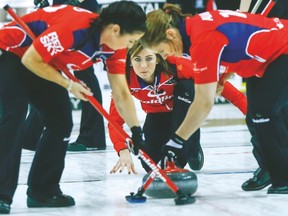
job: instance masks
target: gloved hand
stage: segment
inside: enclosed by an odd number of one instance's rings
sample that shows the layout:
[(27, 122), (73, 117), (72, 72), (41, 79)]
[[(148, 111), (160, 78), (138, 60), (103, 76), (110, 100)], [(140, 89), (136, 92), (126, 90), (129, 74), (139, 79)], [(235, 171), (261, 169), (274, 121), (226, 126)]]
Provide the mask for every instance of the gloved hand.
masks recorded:
[[(50, 4), (48, 0), (34, 0), (34, 4), (37, 8), (41, 8), (45, 7), (50, 6)], [(74, 6), (78, 6), (82, 3), (78, 0), (67, 0), (67, 1), (62, 4), (65, 4)]]
[(74, 6), (78, 6), (82, 3), (78, 0), (69, 0), (64, 3), (70, 5)]
[(37, 8), (41, 8), (46, 7), (50, 5), (48, 1), (49, 0), (34, 0), (34, 4)]
[(133, 145), (129, 146), (129, 149), (133, 154), (138, 155), (139, 151), (139, 150), (144, 144), (145, 143), (143, 139), (143, 134), (142, 130), (140, 126), (134, 126), (131, 128), (132, 136), (132, 141)]
[(174, 161), (175, 165), (181, 167), (181, 166), (178, 160), (182, 150), (183, 146), (183, 145), (185, 142), (186, 141), (177, 135), (175, 133), (174, 136), (163, 146), (161, 150), (162, 154), (161, 164), (161, 168), (164, 169), (166, 168), (166, 163), (167, 161), (171, 162)]

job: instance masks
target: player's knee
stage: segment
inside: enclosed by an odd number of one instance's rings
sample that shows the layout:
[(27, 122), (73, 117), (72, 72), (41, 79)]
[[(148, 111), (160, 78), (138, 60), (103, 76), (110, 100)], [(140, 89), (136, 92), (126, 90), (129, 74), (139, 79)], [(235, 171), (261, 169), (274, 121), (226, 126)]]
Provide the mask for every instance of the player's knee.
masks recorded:
[(288, 129), (288, 106), (282, 106), (280, 107), (275, 108), (269, 113), (265, 113), (257, 112), (253, 115), (252, 120), (255, 126), (259, 128), (259, 126), (270, 124), (272, 126), (276, 129)]
[(252, 122), (256, 125), (260, 124), (269, 123), (271, 119), (271, 116), (266, 114), (263, 114), (259, 112), (258, 112), (254, 114), (252, 118)]
[(51, 118), (47, 124), (45, 126), (47, 131), (60, 139), (64, 138), (65, 137), (69, 137), (73, 127), (73, 123), (72, 119), (61, 119), (63, 120), (55, 119)]
[(195, 92), (194, 87), (194, 81), (192, 80), (180, 80), (177, 84), (176, 88), (175, 89), (175, 93), (176, 99), (184, 102), (189, 104), (193, 101)]

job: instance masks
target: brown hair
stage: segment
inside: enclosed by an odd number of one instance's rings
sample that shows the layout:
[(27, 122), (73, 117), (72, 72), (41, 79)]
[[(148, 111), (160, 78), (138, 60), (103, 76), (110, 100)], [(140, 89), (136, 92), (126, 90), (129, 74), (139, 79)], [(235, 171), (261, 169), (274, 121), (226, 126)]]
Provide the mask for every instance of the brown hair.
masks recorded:
[(165, 4), (162, 9), (155, 10), (150, 12), (147, 14), (146, 25), (146, 31), (143, 37), (143, 39), (146, 45), (150, 47), (151, 46), (157, 45), (158, 43), (167, 41), (166, 34), (166, 30), (169, 28), (177, 28), (178, 24), (181, 19), (185, 17), (189, 14), (182, 14), (181, 9), (178, 5), (172, 4)]
[[(128, 82), (129, 84), (130, 82), (131, 64), (131, 59), (138, 54), (144, 49), (147, 48), (143, 43), (143, 41), (141, 40), (139, 40), (135, 42), (132, 47), (128, 50), (126, 60), (126, 78)], [(156, 66), (154, 74), (162, 73), (169, 74), (173, 74), (173, 73), (168, 63), (164, 60), (160, 54), (155, 53), (157, 60), (158, 64)]]

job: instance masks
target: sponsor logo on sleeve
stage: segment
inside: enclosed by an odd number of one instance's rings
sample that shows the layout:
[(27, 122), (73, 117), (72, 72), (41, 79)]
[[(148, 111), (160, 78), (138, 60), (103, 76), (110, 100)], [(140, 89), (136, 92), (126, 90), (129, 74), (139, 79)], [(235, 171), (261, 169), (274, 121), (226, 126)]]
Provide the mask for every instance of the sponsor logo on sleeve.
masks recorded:
[(192, 65), (193, 63), (193, 69), (194, 73), (198, 73), (208, 70), (208, 69), (207, 65), (206, 67), (199, 67), (197, 66), (197, 62), (193, 62)]
[(58, 36), (56, 32), (52, 32), (48, 34), (43, 36), (40, 38), (40, 42), (46, 47), (48, 52), (49, 52), (51, 56), (54, 56), (56, 53), (61, 52), (64, 50), (64, 49), (61, 44), (59, 40)]

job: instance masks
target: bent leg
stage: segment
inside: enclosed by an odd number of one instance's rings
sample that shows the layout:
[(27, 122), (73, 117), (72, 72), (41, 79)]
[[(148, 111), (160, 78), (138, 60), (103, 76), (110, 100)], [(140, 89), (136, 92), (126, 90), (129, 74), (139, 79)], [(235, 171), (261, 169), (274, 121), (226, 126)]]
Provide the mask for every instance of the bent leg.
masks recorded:
[(22, 130), (27, 111), (28, 103), (25, 82), (23, 82), (23, 73), (26, 69), (21, 63), (19, 57), (11, 53), (3, 52), (3, 54), (0, 58), (0, 98), (2, 109), (2, 117), (0, 120), (0, 199), (10, 204), (12, 203), (13, 197), (17, 186), (21, 153), (21, 142)]
[(29, 174), (28, 183), (28, 189), (27, 194), (35, 199), (43, 199), (57, 195), (62, 194), (59, 184), (64, 167), (65, 158), (67, 146), (72, 128), (73, 125), (72, 120), (72, 112), (68, 92), (64, 88), (35, 76), (34, 74), (31, 74), (27, 80), (29, 83), (29, 94), (32, 105), (36, 108), (45, 127), (43, 134), (38, 144)]
[[(87, 147), (94, 147), (105, 149), (106, 147), (105, 130), (103, 117), (89, 102), (81, 101), (82, 109), (80, 128), (80, 132), (76, 142), (80, 144), (84, 144)], [(91, 67), (83, 71), (75, 71), (74, 73), (76, 77), (80, 80), (84, 81), (91, 90), (94, 96), (101, 105), (102, 103), (102, 96), (101, 91), (98, 80), (94, 73), (94, 69), (95, 68)]]
[[(162, 155), (161, 153), (161, 149), (169, 140), (171, 136), (170, 130), (171, 118), (171, 112), (168, 112), (164, 113), (148, 113), (146, 117), (145, 122), (143, 126), (143, 130), (145, 138), (145, 145), (143, 149), (151, 158), (156, 164), (160, 161)], [(151, 169), (147, 166), (145, 162), (141, 161), (143, 167), (147, 172)]]
[[(174, 98), (173, 113), (172, 118), (171, 129), (173, 133), (177, 130), (180, 125), (185, 117), (190, 106), (194, 99), (195, 90), (194, 89), (194, 80), (180, 80), (175, 87)], [(194, 170), (199, 170), (203, 167), (204, 161), (204, 157), (202, 149), (200, 143), (200, 128), (186, 141), (182, 151), (182, 157), (180, 161), (183, 167), (185, 166), (188, 161), (190, 168)]]
[[(286, 166), (288, 163), (288, 142), (287, 144), (288, 136), (287, 112), (288, 90), (288, 56), (281, 56), (269, 65), (262, 79), (257, 80), (254, 84), (253, 91), (248, 95), (248, 109), (252, 114), (253, 121), (257, 136), (263, 156), (262, 160), (264, 160), (269, 170), (271, 177), (273, 186), (288, 186), (288, 167)], [(279, 68), (275, 71), (275, 64)]]

